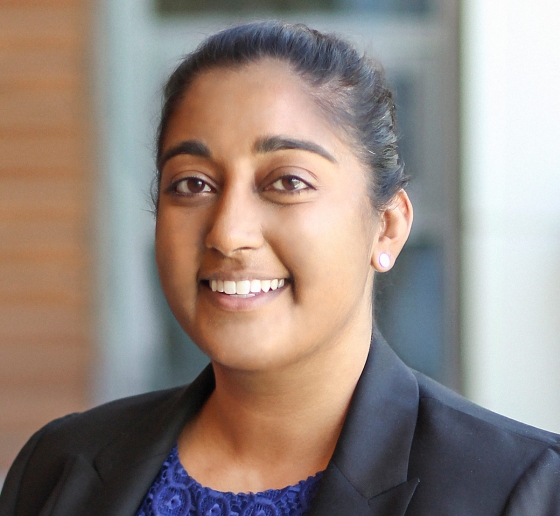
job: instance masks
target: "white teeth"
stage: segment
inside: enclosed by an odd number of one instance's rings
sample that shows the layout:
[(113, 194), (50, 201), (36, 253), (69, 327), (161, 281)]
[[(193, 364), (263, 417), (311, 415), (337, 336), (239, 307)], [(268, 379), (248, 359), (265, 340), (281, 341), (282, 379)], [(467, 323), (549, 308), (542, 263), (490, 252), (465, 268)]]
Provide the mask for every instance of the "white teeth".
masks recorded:
[(236, 294), (236, 282), (232, 281), (224, 281), (224, 293), (232, 295), (232, 294)]
[(241, 295), (256, 294), (262, 291), (262, 292), (266, 293), (271, 290), (273, 291), (284, 286), (285, 284), (285, 278), (280, 279), (266, 280), (257, 280), (259, 279), (235, 281), (223, 280), (210, 280), (209, 283), (210, 287), (213, 292), (221, 292), (230, 295)]
[(242, 280), (244, 281), (240, 281), (236, 282), (236, 293), (242, 295), (246, 295), (250, 293), (251, 287), (251, 281), (247, 280)]

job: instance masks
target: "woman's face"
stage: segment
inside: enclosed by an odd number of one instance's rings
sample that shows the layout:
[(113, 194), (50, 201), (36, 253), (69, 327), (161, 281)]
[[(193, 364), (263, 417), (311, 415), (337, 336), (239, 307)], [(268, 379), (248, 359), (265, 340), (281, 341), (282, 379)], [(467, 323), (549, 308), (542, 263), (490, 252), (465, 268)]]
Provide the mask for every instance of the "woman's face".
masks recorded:
[(302, 81), (286, 64), (267, 60), (234, 69), (214, 69), (197, 77), (170, 121), (162, 147), (163, 160), (156, 230), (156, 254), (162, 286), (173, 313), (191, 338), (217, 363), (234, 369), (261, 370), (286, 366), (334, 346), (346, 346), (357, 324), (371, 324), (372, 256), (378, 237), (378, 219), (369, 204), (367, 174), (349, 146), (345, 144), (308, 94)]

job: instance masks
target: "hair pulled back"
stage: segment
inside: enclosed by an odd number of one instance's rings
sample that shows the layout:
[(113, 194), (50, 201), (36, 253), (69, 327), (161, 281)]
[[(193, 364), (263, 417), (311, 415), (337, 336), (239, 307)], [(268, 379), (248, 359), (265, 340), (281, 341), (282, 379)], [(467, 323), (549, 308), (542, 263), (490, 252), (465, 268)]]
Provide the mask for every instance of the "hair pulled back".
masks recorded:
[(156, 208), (161, 173), (160, 162), (162, 155), (162, 146), (168, 124), (194, 79), (202, 72), (219, 67), (233, 68), (268, 58), (284, 61), (303, 79), (311, 95), (338, 130), (343, 132), (349, 144), (353, 145), (358, 157), (371, 173), (370, 194), (374, 208), (380, 211), (387, 207), (397, 192), (407, 184), (408, 180), (398, 151), (395, 107), (393, 97), (381, 65), (364, 55), (360, 55), (351, 44), (333, 35), (325, 34), (301, 24), (294, 25), (273, 21), (264, 21), (235, 26), (214, 34), (201, 43), (195, 51), (186, 56), (171, 75), (163, 90), (163, 104), (156, 142), (157, 149), (156, 162), (158, 171), (155, 196)]

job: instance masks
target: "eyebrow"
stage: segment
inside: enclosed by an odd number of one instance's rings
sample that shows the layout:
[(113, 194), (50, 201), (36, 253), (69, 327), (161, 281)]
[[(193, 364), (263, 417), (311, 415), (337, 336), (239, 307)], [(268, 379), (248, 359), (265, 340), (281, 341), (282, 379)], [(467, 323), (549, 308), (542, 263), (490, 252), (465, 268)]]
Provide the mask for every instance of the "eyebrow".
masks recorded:
[[(281, 150), (290, 150), (295, 149), (308, 151), (316, 154), (324, 158), (333, 163), (337, 163), (337, 160), (328, 151), (318, 144), (310, 141), (278, 136), (271, 136), (258, 139), (253, 147), (254, 151), (258, 153), (266, 153)], [(185, 140), (167, 150), (160, 158), (158, 162), (158, 168), (161, 170), (163, 166), (169, 159), (182, 154), (197, 156), (210, 159), (212, 155), (209, 148), (205, 144), (198, 140)]]
[(269, 136), (257, 140), (254, 146), (254, 150), (259, 153), (265, 153), (274, 151), (295, 149), (308, 151), (319, 155), (333, 163), (337, 163), (337, 160), (325, 149), (321, 146), (313, 142), (309, 141), (277, 136)]
[(160, 158), (158, 162), (158, 167), (160, 170), (167, 161), (175, 156), (183, 154), (197, 156), (207, 158), (211, 158), (211, 153), (208, 147), (203, 143), (197, 140), (186, 140), (167, 150)]

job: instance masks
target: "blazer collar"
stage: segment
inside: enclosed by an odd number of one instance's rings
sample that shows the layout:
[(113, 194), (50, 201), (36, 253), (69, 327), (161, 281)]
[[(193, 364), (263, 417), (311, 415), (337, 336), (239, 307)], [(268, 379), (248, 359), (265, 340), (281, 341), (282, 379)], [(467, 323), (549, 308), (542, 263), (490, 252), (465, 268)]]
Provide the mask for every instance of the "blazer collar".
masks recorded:
[(330, 464), (322, 481), (311, 515), (385, 515), (396, 516), (404, 514), (419, 480), (408, 478), (408, 462), (417, 419), (419, 395), (417, 382), (411, 371), (395, 354), (379, 334), (375, 332), (369, 355), (355, 391), (343, 429)]

